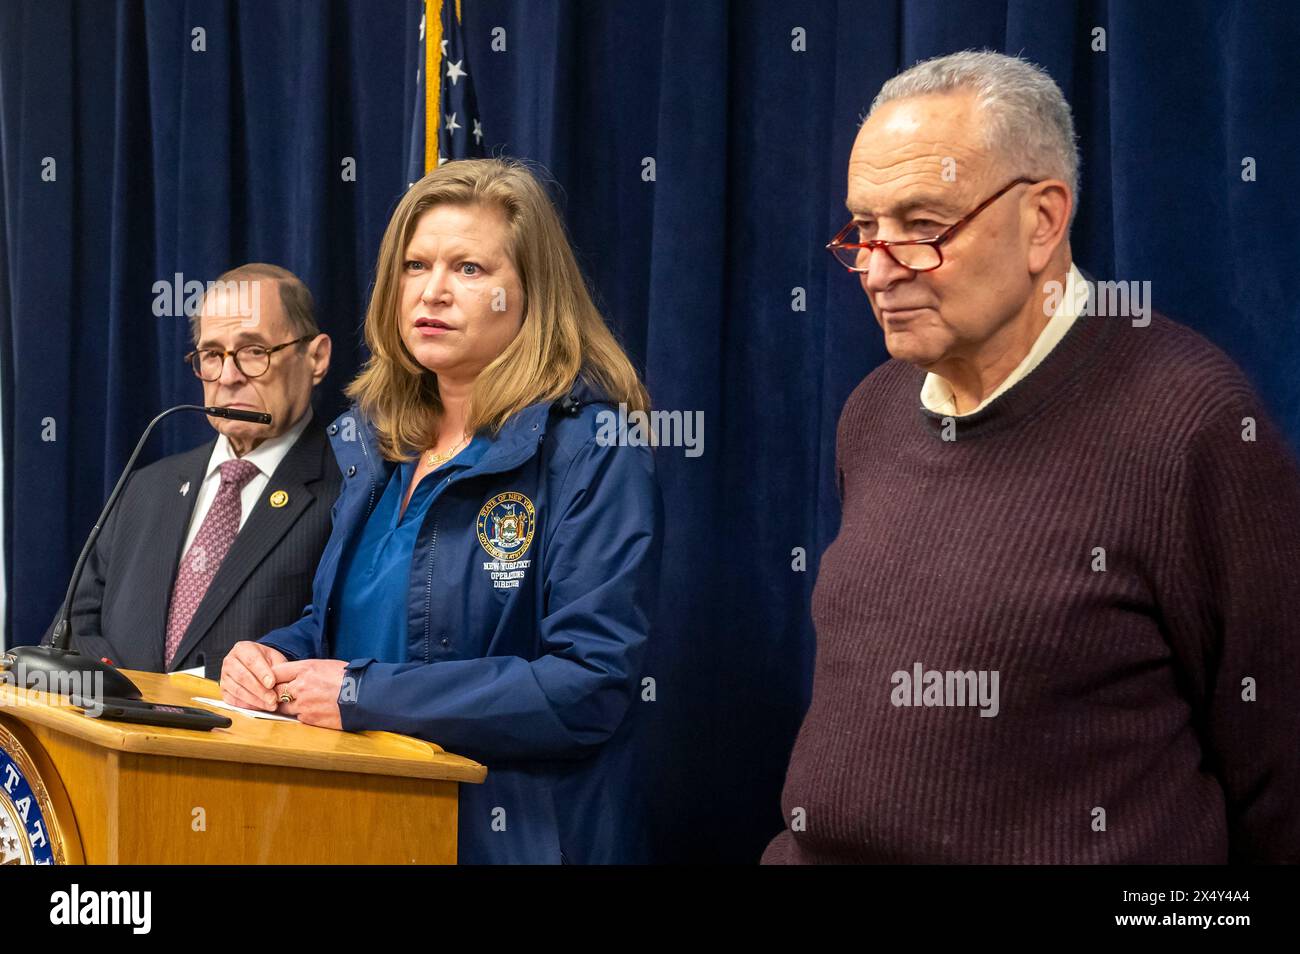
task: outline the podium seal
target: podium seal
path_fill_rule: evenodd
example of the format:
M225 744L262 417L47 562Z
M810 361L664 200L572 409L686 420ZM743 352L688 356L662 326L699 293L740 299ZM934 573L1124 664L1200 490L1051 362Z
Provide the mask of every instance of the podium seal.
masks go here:
M52 801L33 760L15 735L5 725L0 725L0 864L67 864L64 838Z

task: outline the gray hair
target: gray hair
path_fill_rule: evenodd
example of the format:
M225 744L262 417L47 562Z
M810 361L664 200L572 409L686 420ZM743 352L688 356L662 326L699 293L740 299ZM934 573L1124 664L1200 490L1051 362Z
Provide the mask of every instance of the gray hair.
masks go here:
M1009 172L1035 179L1056 178L1066 181L1074 200L1070 222L1077 210L1079 189L1079 160L1071 110L1059 87L1045 69L1023 59L987 50L969 50L921 61L887 81L873 101L868 116L885 103L916 96L968 90L975 93L986 122L985 146L1009 166Z
M276 282L282 307L290 333L295 337L314 336L321 334L314 315L314 302L310 291L298 276L283 267L266 263L255 262L239 266L225 272L209 284L209 291L242 281L270 280ZM189 317L192 337L196 348L200 339L200 312L196 309Z

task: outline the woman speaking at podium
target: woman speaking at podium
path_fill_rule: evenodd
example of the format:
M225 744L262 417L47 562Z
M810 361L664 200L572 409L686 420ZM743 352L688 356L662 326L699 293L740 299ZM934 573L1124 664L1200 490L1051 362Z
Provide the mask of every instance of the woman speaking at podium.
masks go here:
M633 775L633 719L658 570L662 513L650 449L608 439L601 412L647 408L646 390L590 298L557 214L537 179L520 163L465 159L433 170L405 194L386 229L364 326L370 358L347 391L356 404L327 428L345 482L313 584L313 603L296 623L234 647L222 666L222 695L232 704L294 715L304 723L346 730L386 730L421 737L488 765L485 784L460 786L459 857L465 863L603 863L640 860L638 793L649 781Z

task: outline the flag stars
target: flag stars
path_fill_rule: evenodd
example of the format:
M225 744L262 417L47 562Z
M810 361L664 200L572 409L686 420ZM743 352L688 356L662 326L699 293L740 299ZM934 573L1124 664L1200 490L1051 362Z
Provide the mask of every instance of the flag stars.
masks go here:
M476 143L481 145L483 137L482 127L478 119L473 119L472 134Z
M454 134L455 130L463 128L456 120L457 113L455 112L445 116L446 121L445 126L446 132Z
M453 86L457 84L457 79L468 74L460 67L464 60L462 57L462 60L454 62L448 61L447 76Z

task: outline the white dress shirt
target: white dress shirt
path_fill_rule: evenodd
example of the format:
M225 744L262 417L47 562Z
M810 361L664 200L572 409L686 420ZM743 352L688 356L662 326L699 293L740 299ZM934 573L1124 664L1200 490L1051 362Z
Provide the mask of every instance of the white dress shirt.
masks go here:
M943 416L962 417L982 409L1033 371L1067 333L1078 316L1076 294L1082 296L1082 291L1076 291L1085 280L1075 265L1071 264L1067 277L1063 295L1050 319L1027 354L1007 378L974 409L959 415L956 410L956 401L952 388L946 380L931 372L926 375L921 392L921 402L926 409Z
M284 434L264 441L256 448L243 456L243 460L253 463L260 471L242 489L239 529L243 527L248 517L267 485L271 476L300 436L312 418L310 406L301 419ZM182 549L182 561L197 535L220 487L220 465L228 460L236 459L226 436L222 433L217 439L209 459L204 479L198 488L191 488L189 492L198 492L198 496Z

